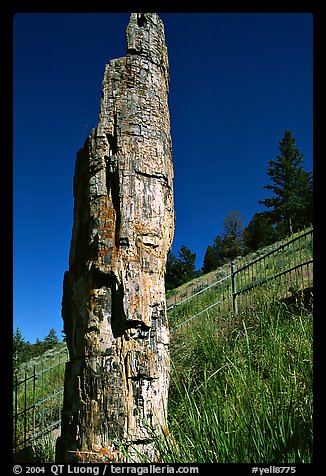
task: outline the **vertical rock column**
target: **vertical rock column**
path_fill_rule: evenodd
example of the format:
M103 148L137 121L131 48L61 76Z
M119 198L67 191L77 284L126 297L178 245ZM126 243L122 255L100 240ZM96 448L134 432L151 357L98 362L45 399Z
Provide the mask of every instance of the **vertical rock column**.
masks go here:
M70 462L78 460L78 454L89 451L112 454L119 462L124 459L117 449L119 441L124 441L125 446L136 460L142 455L154 456L150 430L166 426L169 373L168 344L169 340L166 311L164 278L167 255L172 243L174 230L173 171L168 103L169 71L163 23L155 13L132 13L127 28L127 56L110 61L106 67L103 81L99 122L77 155L74 180L74 221L68 270L64 277L62 313L70 358L66 368L61 437L57 441L57 462Z

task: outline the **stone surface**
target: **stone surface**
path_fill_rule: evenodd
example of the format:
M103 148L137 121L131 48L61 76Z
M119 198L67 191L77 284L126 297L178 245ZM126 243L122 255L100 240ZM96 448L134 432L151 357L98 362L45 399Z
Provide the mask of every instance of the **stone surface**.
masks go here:
M174 228L173 171L168 103L169 70L163 23L155 13L132 13L127 28L127 55L113 60L106 67L102 87L102 95L98 126L92 130L83 147L77 154L74 181L74 221L68 270L64 277L62 313L70 357L66 369L64 403L62 421L62 434L57 443L57 462L76 461L76 452L91 451L107 451L111 447L117 461L124 460L117 450L117 441L123 440L126 447L133 453L150 454L153 450L149 428L166 427L169 368L168 346L169 340L166 311L164 278L167 255L172 243Z

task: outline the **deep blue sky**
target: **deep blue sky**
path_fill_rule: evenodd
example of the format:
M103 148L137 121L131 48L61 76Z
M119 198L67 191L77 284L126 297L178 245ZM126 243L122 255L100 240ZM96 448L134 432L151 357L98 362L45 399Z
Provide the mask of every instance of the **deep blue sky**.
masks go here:
M266 197L267 171L268 161L277 157L279 144L285 129L291 129L297 140L296 145L304 155L306 170L312 170L312 15L300 13L239 13L162 13L169 55L171 80L169 101L175 177L176 230L173 250L176 255L183 243L197 254L197 268L201 267L206 248L224 230L223 221L229 210L239 210L246 226L255 213L264 210L257 201ZM126 50L125 31L129 18L128 13L88 14L17 14L14 19L14 300L14 328L19 326L25 338L34 343L36 337L43 339L53 327L61 338L61 303L63 273L67 269L73 217L73 179L75 158L91 129L97 125L101 94L101 84L105 65L110 59L124 56Z

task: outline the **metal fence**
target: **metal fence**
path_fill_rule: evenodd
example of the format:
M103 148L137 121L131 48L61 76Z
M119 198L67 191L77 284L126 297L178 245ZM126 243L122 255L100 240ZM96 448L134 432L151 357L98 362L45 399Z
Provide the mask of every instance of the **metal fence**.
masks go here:
M37 440L52 432L60 426L61 422L61 413L63 400L65 363L68 359L68 349L64 347L58 351L53 352L49 351L43 355L41 361L39 358L27 364L18 372L14 375L13 390L13 443L14 453L23 448L34 445Z
M313 286L313 228L311 227L282 242L268 248L264 253L258 252L245 257L240 257L231 263L221 268L214 274L215 280L207 285L197 283L197 290L188 296L178 301L179 294L174 296L174 302L167 307L170 326L175 329L201 315L210 315L214 312L233 313L234 315L254 304L257 290L269 292L273 299L280 301L291 297L295 300L302 299L311 294Z

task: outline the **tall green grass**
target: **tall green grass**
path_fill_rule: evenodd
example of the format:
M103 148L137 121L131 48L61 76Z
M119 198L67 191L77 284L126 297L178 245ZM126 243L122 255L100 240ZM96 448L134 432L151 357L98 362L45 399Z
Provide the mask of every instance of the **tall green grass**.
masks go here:
M274 305L261 295L254 306L236 318L222 318L217 315L215 320L195 320L187 327L181 327L171 340L171 357L173 365L169 396L169 419L170 437L161 435L156 438L162 460L166 462L224 462L287 463L310 462L312 458L312 315L303 309L291 310L282 304Z

